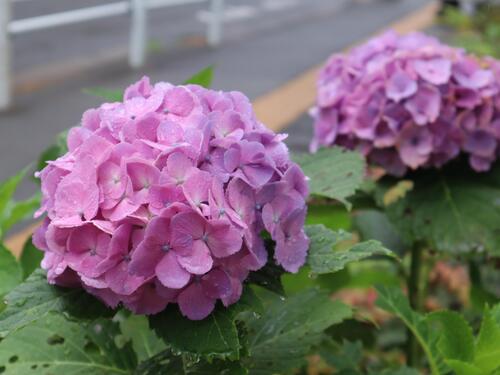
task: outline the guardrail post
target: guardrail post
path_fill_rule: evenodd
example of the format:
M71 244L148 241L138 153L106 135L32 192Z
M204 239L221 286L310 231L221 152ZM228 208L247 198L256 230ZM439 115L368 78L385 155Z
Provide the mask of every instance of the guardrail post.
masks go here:
M11 103L11 96L10 57L11 52L10 45L8 27L10 20L10 0L0 0L0 111L7 109Z
M209 46L216 46L221 43L222 33L222 29L224 6L224 0L211 0L211 13L210 20L208 26L208 34L207 38Z
M130 40L129 49L129 63L132 68L139 68L143 66L146 60L147 28L147 11L146 0L130 0L131 18Z

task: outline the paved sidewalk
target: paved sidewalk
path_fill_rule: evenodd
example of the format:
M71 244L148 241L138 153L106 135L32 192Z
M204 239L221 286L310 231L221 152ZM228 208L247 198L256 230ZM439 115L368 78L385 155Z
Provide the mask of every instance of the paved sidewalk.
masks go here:
M327 12L321 8L303 17L292 17L278 27L268 24L258 30L227 39L220 48L213 50L205 47L197 48L183 47L152 57L143 73L150 75L153 80L164 80L179 82L205 66L216 64L216 77L213 88L243 91L253 99L279 86L327 58L330 54L366 37L397 19L425 5L430 1L414 0L345 1L341 8ZM16 108L8 113L0 115L0 179L6 178L35 159L41 150L51 143L55 134L68 127L77 124L83 111L99 104L99 99L82 94L81 88L88 87L122 88L139 78L142 74L128 69L125 61L118 61L111 65L99 67L90 73L50 88L16 97ZM19 193L24 196L35 190L35 186L26 182ZM308 130L311 125L305 116L299 127ZM291 137L293 149L296 141ZM287 132L296 132L294 127Z

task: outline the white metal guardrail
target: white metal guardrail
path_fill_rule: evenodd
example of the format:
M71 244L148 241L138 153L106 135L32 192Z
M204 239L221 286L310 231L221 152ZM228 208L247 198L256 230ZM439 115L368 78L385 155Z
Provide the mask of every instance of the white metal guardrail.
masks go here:
M126 14L130 14L129 63L131 67L138 68L144 65L146 59L147 45L147 12L151 9L197 3L209 2L212 15L208 24L207 39L210 45L215 46L219 44L222 36L222 24L224 0L127 0L96 6L34 17L17 20L11 20L11 7L10 0L0 0L0 111L8 108L12 103L11 82L11 63L10 36L44 29Z

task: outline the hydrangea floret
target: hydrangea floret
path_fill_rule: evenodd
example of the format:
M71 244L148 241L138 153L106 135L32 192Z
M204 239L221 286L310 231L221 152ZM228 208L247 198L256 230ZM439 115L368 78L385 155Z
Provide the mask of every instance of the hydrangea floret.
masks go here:
M120 304L138 314L160 313L169 303L176 303L184 315L193 320L203 319L211 313L219 300L226 306L236 303L242 292L242 284L251 272L261 269L268 261L268 253L262 235L266 232L275 242L274 259L287 271L296 272L305 262L309 241L304 231L308 188L306 178L300 168L290 160L288 150L283 141L287 136L274 133L256 119L250 102L242 93L214 91L195 85L176 86L163 82L153 85L146 77L125 90L123 102L107 103L85 112L80 125L70 130L67 142L69 151L37 173L41 180L43 200L38 216L46 213L45 220L34 236L34 244L44 252L43 267L50 283L71 287L81 287L114 308Z
M440 167L461 154L467 155L471 167L476 171L488 171L500 153L500 63L491 57L480 59L467 54L463 50L442 44L435 38L419 33L400 36L391 31L375 38L345 54L334 54L321 70L317 85L317 104L311 111L315 121L311 151L316 151L320 147L336 144L361 151L370 163L382 166L389 173L400 176L411 170L429 167Z

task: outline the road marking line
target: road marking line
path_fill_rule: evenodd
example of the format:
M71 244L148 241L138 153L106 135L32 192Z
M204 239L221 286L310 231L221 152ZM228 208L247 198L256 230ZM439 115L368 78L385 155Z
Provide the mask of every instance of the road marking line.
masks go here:
M280 131L292 123L305 113L314 103L316 94L315 84L317 75L322 64L309 70L274 90L256 99L253 103L254 109L258 119L271 129L275 131ZM393 23L388 28L403 34L424 29L432 25L436 13L439 7L437 3L432 3ZM9 237L5 242L8 249L10 249L15 256L19 256L26 241L31 235L38 224L33 224L24 230ZM373 34L377 34L387 29L387 27Z

